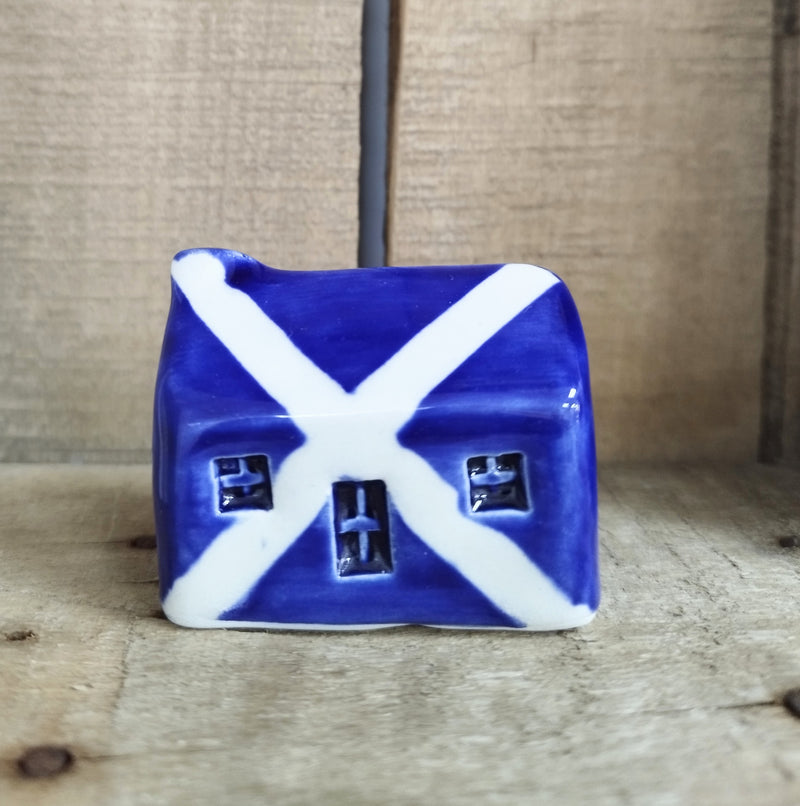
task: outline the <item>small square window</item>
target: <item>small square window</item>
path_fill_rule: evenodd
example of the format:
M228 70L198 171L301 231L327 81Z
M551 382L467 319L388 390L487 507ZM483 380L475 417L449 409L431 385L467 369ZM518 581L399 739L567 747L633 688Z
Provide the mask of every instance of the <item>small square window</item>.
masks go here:
M336 569L339 576L347 576L371 574L385 574L393 571L388 518L386 487L382 480L348 481L333 483L334 526L337 552Z
M467 470L470 488L470 505L473 512L480 512L504 509L528 510L528 503L523 468L523 455L519 453L508 453L494 456L490 455L472 457L467 460Z
M273 508L271 484L268 461L266 455L249 455L237 457L226 457L214 460L214 464L218 490L218 506L221 513L244 509L257 509L268 510Z

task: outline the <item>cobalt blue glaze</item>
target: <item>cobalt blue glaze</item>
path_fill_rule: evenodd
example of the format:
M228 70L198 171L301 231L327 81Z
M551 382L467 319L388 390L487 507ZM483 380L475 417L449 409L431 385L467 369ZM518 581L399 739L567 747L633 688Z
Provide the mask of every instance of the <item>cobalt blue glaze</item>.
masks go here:
M596 467L586 347L578 315L565 285L543 268L515 265L363 269L322 272L278 271L232 250L192 250L178 254L173 265L173 291L156 388L154 428L154 488L162 601L167 615L175 622L195 627L230 626L352 628L414 623L453 627L558 629L589 622L598 605Z

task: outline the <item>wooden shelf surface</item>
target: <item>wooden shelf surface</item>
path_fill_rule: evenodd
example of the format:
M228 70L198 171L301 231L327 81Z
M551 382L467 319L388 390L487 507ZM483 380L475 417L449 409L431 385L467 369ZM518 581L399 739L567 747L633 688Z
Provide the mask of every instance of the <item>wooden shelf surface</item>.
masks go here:
M192 631L173 626L160 614L151 509L148 467L0 465L0 659L0 804L352 804L688 803L795 804L800 802L800 721L781 703L785 691L800 686L800 547L781 546L780 537L800 536L800 472L776 468L608 467L601 472L601 552L604 598L597 619L585 629L550 634L438 631L422 628L346 633ZM65 746L76 757L68 772L48 778L24 777L16 761L28 748L40 745Z

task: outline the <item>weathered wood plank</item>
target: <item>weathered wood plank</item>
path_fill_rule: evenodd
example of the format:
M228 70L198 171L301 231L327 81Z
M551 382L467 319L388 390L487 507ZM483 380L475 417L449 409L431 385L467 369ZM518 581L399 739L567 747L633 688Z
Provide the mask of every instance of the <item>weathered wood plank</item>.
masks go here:
M543 264L563 276L573 290L586 327L591 356L601 458L755 458L758 428L768 144L771 4L766 0L654 3L620 0L585 3L494 3L406 0L392 156L390 261L400 263L525 261Z
M605 597L596 621L579 631L550 634L462 633L408 628L374 633L208 632L180 629L156 616L155 552L130 546L129 539L151 529L148 468L2 466L0 472L0 635L32 628L37 639L0 642L0 679L5 683L0 738L0 800L17 805L108 803L207 803L344 804L445 802L451 804L577 803L620 804L730 803L793 804L800 800L800 723L778 704L784 690L800 684L797 604L800 587L800 549L779 547L778 536L800 533L799 472L786 469L612 468L601 474L601 542ZM24 780L12 763L28 745L63 742L77 754L73 770L52 780Z
M356 260L361 2L353 0L332 4L319 0L227 1L153 0L122 4L62 0L35 4L1 2L0 135L0 238L4 246L0 279L0 461L147 460L152 389L169 293L169 263L175 251L192 246L224 246L248 252L270 264L288 268L353 266Z

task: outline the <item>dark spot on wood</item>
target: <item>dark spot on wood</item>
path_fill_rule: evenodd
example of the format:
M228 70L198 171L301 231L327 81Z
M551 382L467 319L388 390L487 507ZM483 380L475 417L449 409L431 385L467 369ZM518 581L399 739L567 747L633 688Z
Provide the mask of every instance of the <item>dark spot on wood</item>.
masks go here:
M65 772L74 764L74 756L70 750L65 747L45 745L30 748L17 759L17 766L22 776L30 778L42 778L51 777Z
M786 535L778 538L779 545L783 548L793 548L800 547L800 537L793 535Z
M18 630L7 633L5 633L5 639L8 641L24 641L38 638L37 634L32 630L27 629L23 630Z
M129 545L133 548L142 549L155 549L157 546L156 537L153 535L147 534L143 534L134 537L129 541Z
M786 692L783 698L783 704L787 711L796 717L800 718L800 688L794 688Z

